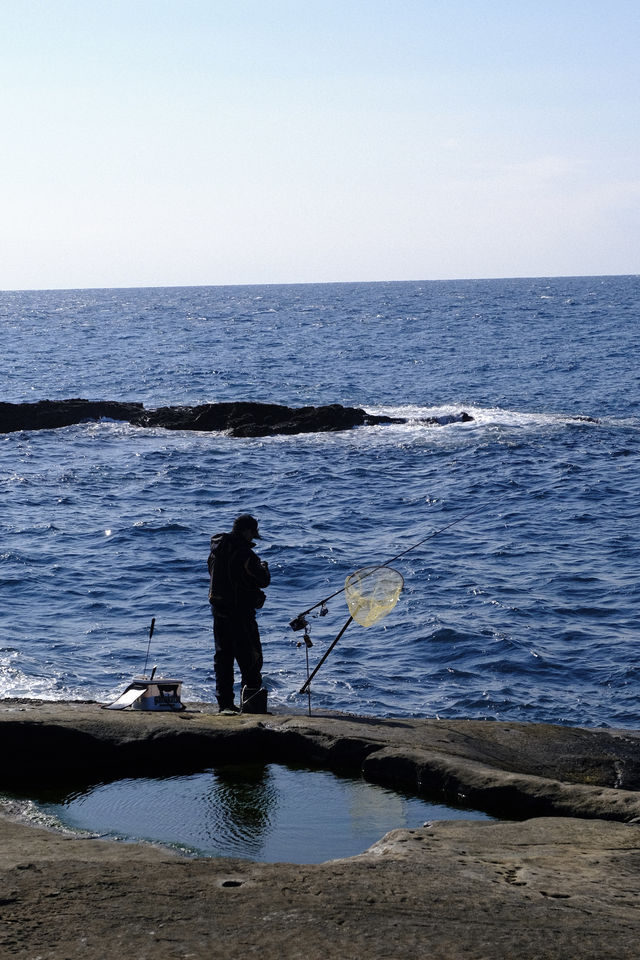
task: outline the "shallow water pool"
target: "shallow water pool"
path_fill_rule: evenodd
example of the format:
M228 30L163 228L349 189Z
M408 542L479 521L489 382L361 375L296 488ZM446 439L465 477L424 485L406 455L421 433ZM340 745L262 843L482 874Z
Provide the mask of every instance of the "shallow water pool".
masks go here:
M490 819L484 812L455 808L372 784L359 777L348 777L325 771L271 763L217 767L186 776L126 779L96 785L63 796L40 798L35 802L38 811L72 829L114 838L158 842L191 854L218 857L234 857L266 862L314 863L360 854L391 829L421 827L425 821L443 819Z

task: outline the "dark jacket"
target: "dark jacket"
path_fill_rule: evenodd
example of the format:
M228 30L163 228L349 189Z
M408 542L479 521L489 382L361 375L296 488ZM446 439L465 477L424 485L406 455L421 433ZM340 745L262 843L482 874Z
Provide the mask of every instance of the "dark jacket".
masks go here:
M271 579L269 571L252 549L253 545L243 537L232 533L222 533L211 536L211 548L208 560L210 579L209 599L213 606L221 610L252 611L262 606L266 597L261 589L268 586Z

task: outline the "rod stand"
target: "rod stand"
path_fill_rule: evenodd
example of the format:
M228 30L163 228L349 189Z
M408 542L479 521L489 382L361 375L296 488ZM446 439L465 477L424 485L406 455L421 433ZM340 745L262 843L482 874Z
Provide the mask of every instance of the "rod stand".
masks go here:
M311 692L310 681L309 656L309 650L313 645L306 624L305 625L305 630L303 640L297 643L297 647L300 648L304 642L305 648L306 661L307 683L308 705L308 715L311 716Z
M303 685L300 689L299 693L303 693L309 689L311 682L338 642L341 638L353 619L350 615L349 618L343 626L338 634L329 647Z

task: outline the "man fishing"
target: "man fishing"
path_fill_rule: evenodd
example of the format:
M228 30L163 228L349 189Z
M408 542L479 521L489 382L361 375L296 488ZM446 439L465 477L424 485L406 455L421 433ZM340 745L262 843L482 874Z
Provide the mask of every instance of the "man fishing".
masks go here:
M266 598L263 589L269 585L271 579L267 561L261 561L253 549L256 539L261 539L257 520L248 513L236 517L231 532L212 535L208 565L210 580L209 600L212 608L215 650L214 665L216 680L216 695L220 712L235 713L242 711L253 713L266 713L267 692L262 687L262 675L263 655L255 611L262 607ZM234 659L240 670L242 682L241 707L234 704Z

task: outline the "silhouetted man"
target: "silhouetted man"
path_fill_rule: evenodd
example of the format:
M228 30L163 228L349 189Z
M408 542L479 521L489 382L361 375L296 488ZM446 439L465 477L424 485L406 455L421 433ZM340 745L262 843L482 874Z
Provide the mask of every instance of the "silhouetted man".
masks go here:
M267 704L266 690L262 689L262 675L263 656L256 616L256 610L262 607L266 598L263 589L269 585L271 579L267 563L260 560L253 549L255 540L260 538L257 520L248 513L236 518L231 532L215 534L211 538L211 549L208 560L210 579L209 599L212 607L215 649L214 662L217 701L221 712L238 712L265 713ZM234 704L234 659L240 670L242 683L241 708Z

